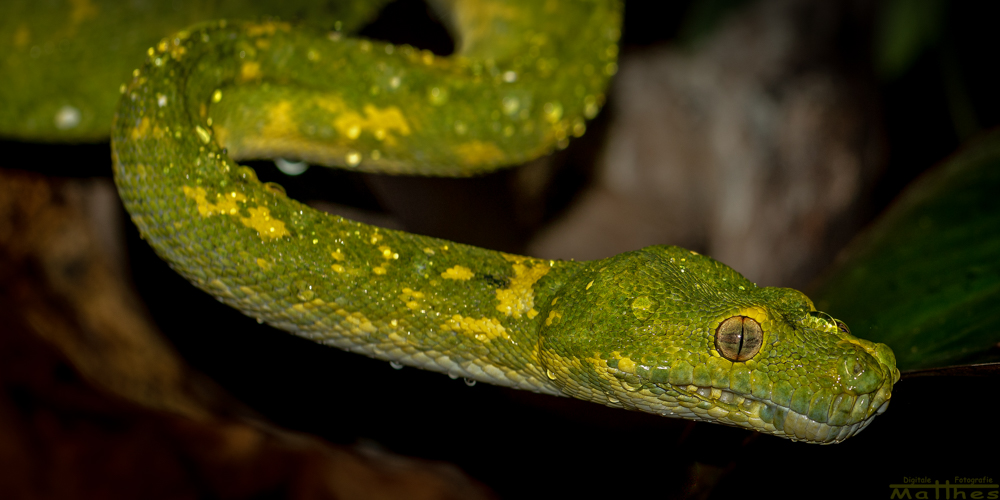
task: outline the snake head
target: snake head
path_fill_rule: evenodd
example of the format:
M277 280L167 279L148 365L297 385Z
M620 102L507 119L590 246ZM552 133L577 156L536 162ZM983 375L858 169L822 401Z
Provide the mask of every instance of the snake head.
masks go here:
M837 443L857 433L888 407L893 384L900 378L890 347L854 337L845 324L817 310L803 293L788 288L759 288L728 267L708 257L677 247L652 247L590 263L562 287L550 305L539 341L539 361L546 375L566 394L612 406L669 416L721 423L811 443Z

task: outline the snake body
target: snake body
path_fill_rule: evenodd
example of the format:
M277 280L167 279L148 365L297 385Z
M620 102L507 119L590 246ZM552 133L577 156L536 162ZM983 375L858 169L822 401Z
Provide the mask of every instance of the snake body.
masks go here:
M505 386L584 399L614 407L733 425L809 442L839 442L861 430L886 408L898 374L890 348L854 337L841 322L815 310L808 297L792 289L760 288L723 264L679 247L656 246L589 263L534 259L366 225L320 212L287 197L279 185L259 182L252 169L237 164L233 158L291 157L362 170L437 175L468 175L539 156L581 134L603 102L603 88L615 71L621 7L613 1L441 2L459 42L456 55L444 58L419 50L293 27L280 22L214 22L183 31L149 48L147 61L124 87L112 134L116 181L123 201L143 236L172 267L203 290L256 319L315 341L380 359Z

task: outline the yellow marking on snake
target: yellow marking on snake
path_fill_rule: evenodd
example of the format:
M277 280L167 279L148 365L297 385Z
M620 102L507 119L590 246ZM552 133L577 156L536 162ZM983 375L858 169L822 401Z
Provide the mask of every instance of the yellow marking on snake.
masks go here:
M503 152L494 143L477 140L472 140L455 146L455 150L462 162L467 165L486 164L492 164L501 160L504 156Z
M738 315L748 317L754 320L763 326L767 322L771 319L766 309L761 307L753 306L740 309L737 314ZM731 314L718 318L719 323L720 323L732 315Z
M205 129L199 125L195 126L195 130L196 134L203 144L208 144L211 139L211 135L209 131Z
M474 276L474 272L468 268L457 264L456 266L449 268L444 272L440 273L442 278L453 280L469 280Z
M627 373L634 374L635 372L636 363L627 357L623 357L618 360L618 369ZM617 352L613 354L618 354Z
M261 75L260 64L254 61L248 61L241 64L240 75L240 79L245 82L259 79Z
M393 133L397 133L402 136L407 136L411 134L411 128L401 110L395 106L379 108L371 104L364 104L363 109L364 115L352 109L342 98L325 96L315 99L315 105L337 116L333 121L333 125L340 134L352 140L357 139L362 132L369 132L377 139L391 145L395 145L397 140Z
M251 37L257 37L263 35L273 35L278 30L287 32L290 31L291 27L287 22L264 22L262 23L248 25L246 29L246 34Z
M248 209L251 216L248 218L241 218L240 221L246 226L257 230L262 240L275 239L292 234L287 230L283 221L273 218L270 214L270 210L266 207L253 207Z
M507 340L511 340L505 329L496 319L483 317L479 319L470 318L455 314L446 323L441 325L441 329L460 332L470 336L482 342L488 342L496 338L501 337Z
M545 321L545 326L551 326L553 322L562 318L562 314L558 311L552 310L549 314Z
M145 138L150 130L150 121L148 117L143 117L135 128L132 129L130 136L134 140ZM155 137L160 137L162 134L162 130L157 125L153 130Z
M281 101L270 107L267 115L271 118L261 131L262 134L270 138L284 138L291 135L295 135L297 131L295 124L296 122L291 115L293 108L292 102L287 101ZM246 74L247 62L243 66L243 73ZM251 64L257 65L256 62ZM259 67L255 70L259 71Z
M195 201L199 214L203 217L209 217L217 214L224 215L239 215L239 209L238 202L246 202L248 197L234 190L226 195L216 193L216 204L207 200L208 195L205 189L201 187L194 188L184 185L182 189L186 197ZM262 240L276 239L292 234L286 229L284 221L273 218L270 214L270 210L266 207L249 207L247 210L251 217L240 217L241 223L248 227L257 230Z
M393 259L398 259L400 254L393 252L391 248L383 245L379 247L380 252L381 251L383 258L388 259L386 260Z
M512 267L515 275L507 288L496 290L496 296L498 301L497 310L515 318L520 318L522 314L527 313L530 318L534 318L538 313L534 308L534 293L533 286L537 281L548 273L550 267L541 261L525 257L507 254L503 254L504 259L513 262ZM531 268L524 264L528 261L535 261Z
M237 202L246 202L247 198L242 193L232 192L227 196L220 193L216 195L216 203L209 202L207 199L207 191L201 187L197 187L193 188L185 185L182 189L186 197L190 198L196 202L198 212L203 217L208 217L218 214L224 214L235 215L240 211Z
M402 294L397 297L402 301L403 301L407 308L415 311L421 307L420 300L424 298L424 293L407 288L403 288Z

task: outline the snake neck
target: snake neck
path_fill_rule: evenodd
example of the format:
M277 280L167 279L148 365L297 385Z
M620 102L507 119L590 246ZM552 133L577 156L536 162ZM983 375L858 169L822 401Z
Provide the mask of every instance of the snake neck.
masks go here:
M432 249L438 258L426 262L435 272L410 275L406 281L387 290L400 304L376 311L362 305L360 311L336 310L332 318L339 326L323 320L316 329L303 328L303 321L287 321L288 313L284 311L274 325L322 343L379 359L497 385L554 395L565 395L541 364L540 331L555 319L551 310L561 290L583 267L574 262L537 259L497 252L426 238L439 246L421 248L421 255ZM446 255L453 252L461 256L454 265ZM371 300L374 290L367 289L360 300Z
M220 22L202 25L163 40L148 51L149 59L126 87L113 129L115 176L122 200L144 237L174 269L220 300L261 321L326 344L388 360L481 381L553 394L557 392L538 366L538 330L548 318L546 305L574 265L501 253L360 224L317 211L287 197L280 185L260 182L252 169L234 163L234 159L285 155L364 170L468 175L537 156L567 142L569 133L583 134L583 121L597 113L606 81L614 72L620 6L614 2L569 4L564 14L593 29L568 30L557 38L533 37L531 55L546 63L526 65L515 48L486 50L476 29L494 27L492 12L471 10L459 16L469 28L460 56L441 59L409 47L347 39L275 22ZM545 68L562 47L561 39L592 48L560 59L558 86ZM507 2L505 8L518 32L536 30L514 22L537 18L517 13L538 10L532 2Z

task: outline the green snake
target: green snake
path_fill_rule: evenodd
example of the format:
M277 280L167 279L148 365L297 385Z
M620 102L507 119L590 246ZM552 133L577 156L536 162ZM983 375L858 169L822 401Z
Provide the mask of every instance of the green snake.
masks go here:
M716 260L678 247L655 246L591 262L535 259L367 225L320 212L287 197L278 184L260 182L253 171L233 159L284 157L366 171L436 175L469 175L525 161L566 145L600 109L607 80L616 72L621 6L611 0L441 2L457 41L456 54L444 58L406 46L396 46L276 22L221 21L200 25L159 41L125 86L112 131L115 179L126 207L142 235L174 269L202 289L249 316L314 341L396 363L540 393L574 397L614 407L736 426L807 442L834 444L856 434L886 409L899 374L889 347L854 337L844 324L817 310L806 296L792 289L759 287Z

